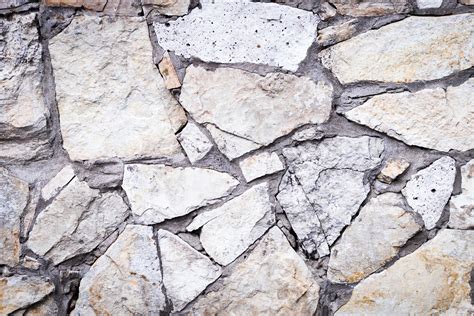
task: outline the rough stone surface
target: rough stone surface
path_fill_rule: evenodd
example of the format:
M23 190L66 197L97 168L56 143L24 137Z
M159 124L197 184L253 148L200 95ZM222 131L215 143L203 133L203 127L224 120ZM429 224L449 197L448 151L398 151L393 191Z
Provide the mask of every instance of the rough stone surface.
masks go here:
M474 228L474 160L471 160L461 168L461 184L462 192L458 195L452 197L449 204L450 210L449 227L460 229L470 229Z
M337 283L353 283L361 280L381 267L396 255L405 242L421 229L420 225L416 223L414 216L405 208L403 198L400 194L392 193L385 193L370 200L361 210L354 222L344 232L340 240L332 249L328 267L328 279Z
M161 265L157 251L157 246L153 238L152 228L146 226L128 225L118 238L92 266L80 283L79 294L75 310L71 313L76 316L93 314L112 315L158 314L165 308L165 299L162 289L162 274L160 269Z
M470 296L471 289L469 285L474 259L474 231L445 230L439 232L435 238L429 241L413 253L401 258L385 271L373 275L364 280L356 286L348 303L338 310L337 315L369 314L373 315L414 314L419 315L436 314L459 315L467 315L473 312Z
M188 12L191 1L189 0L142 0L142 4L150 9L156 8L158 12L164 15L169 16L182 16L187 14Z
M173 132L187 120L179 110L179 106L166 89L157 69L153 66L151 46L145 21L138 18L122 18L114 21L104 18L89 16L76 16L69 26L61 33L50 41L50 48L56 84L56 92L61 121L61 130L65 148L73 160L103 159L116 157L126 159L161 156L172 157L181 154L180 147ZM120 76L124 72L128 76Z
M248 182L263 176L275 173L284 169L284 167L280 159L276 153L263 152L246 158L240 161L239 165L246 180Z
M191 163L193 164L205 157L208 152L212 149L213 145L206 135L203 133L197 125L189 121L184 128L178 135L178 140L186 153L187 156Z
M12 176L4 169L0 167L0 265L3 264L13 266L19 262L20 252L20 218L27 204L29 191L28 184L25 182L17 178Z
M75 7L84 7L84 8L96 11L102 11L107 3L107 0L42 0L43 4L47 6L54 6Z
M164 80L165 85L167 89L173 89L181 87L181 83L179 79L175 68L168 52L165 52L165 53L163 57L158 66L159 66L159 70Z
M158 230L158 239L163 275L163 280L166 290L167 297L171 300L175 312L179 311L203 291L206 287L220 276L221 272L220 267L212 263L210 259L197 251L177 236L165 230Z
M357 31L355 25L357 20L353 19L346 22L333 26L328 27L318 31L318 35L317 39L319 44L323 46L329 46L348 39Z
M48 207L39 214L30 234L27 245L34 252L51 260L56 264L80 254L90 252L118 228L118 225L124 221L128 214L128 208L121 196L116 193L105 193L101 194L98 190L90 189L85 182L81 182L75 178L53 201Z
M58 313L58 308L57 304L52 296L50 295L44 300L35 306L31 307L33 308L28 308L26 312L25 311L24 316L36 316L57 315Z
M225 156L231 160L235 159L247 153L257 149L261 147L262 145L249 140L223 131L211 124L206 124L206 128L210 133L218 148Z
M193 306L193 315L212 315L216 314L231 315L312 315L316 310L319 294L319 287L304 262L293 250L283 234L278 228L272 228L258 244L245 261L238 264L234 267L231 275L224 279L222 288L215 292L209 292Z
M345 114L348 119L370 127L402 141L408 144L445 151L453 150L465 151L474 148L474 136L472 132L474 128L474 79L470 79L459 86L451 86L444 90L440 88L423 90L413 93L407 92L377 95L362 105L351 110Z
M405 13L410 10L409 0L375 0L377 1L369 0L329 0L337 9L338 12L343 15L360 16L378 16L386 14L390 14Z
M42 277L22 275L17 275L9 277L0 277L0 314L7 315L19 309L24 308L32 304L41 300L49 294L54 291L54 285L49 280Z
M416 3L417 3L417 7L421 9L438 8L442 6L443 0L417 0Z
M75 175L74 171L69 164L62 169L43 187L41 191L41 195L44 200L49 200L57 194L73 179Z
M158 42L164 49L172 51L185 57L196 57L205 61L224 63L233 63L246 62L271 65L294 71L298 68L299 63L306 57L307 51L315 37L318 18L310 12L276 4L264 3L253 3L245 1L233 2L204 2L201 9L194 10L188 15L175 21L170 21L168 25L160 23L154 23ZM176 34L180 34L180 39L176 41Z
M332 87L325 83L321 82L316 83L306 77L297 77L293 75L277 73L271 73L264 77L237 69L227 68L219 68L213 71L208 71L201 67L189 66L187 70L180 98L181 103L198 123L213 123L221 130L260 145L268 145L276 139L289 133L301 125L310 123L315 124L324 122L328 119L331 108ZM227 142L232 140L227 138Z
M32 0L2 0L2 2L0 2L0 9L6 9L19 7L26 4L30 2Z
M474 0L459 0L460 3L464 5L474 5Z
M458 71L472 67L474 63L474 53L471 48L474 44L474 40L470 31L474 26L474 17L470 14L462 14L442 17L409 17L401 21L387 25L377 30L369 31L334 46L321 52L320 56L323 64L333 72L340 82L344 84L361 81L410 82L421 80L432 80L442 78Z
M198 208L209 205L228 195L238 185L238 181L228 174L208 169L194 168L176 168L160 165L131 164L125 167L124 177L122 186L127 194L136 222L144 224L153 224L161 222L167 219L185 215Z
M387 162L383 169L382 169L377 177L377 179L385 183L389 184L394 181L397 177L404 173L409 166L411 166L409 162L403 159L392 159L388 161Z
M449 157L442 157L434 162L429 166L413 175L402 191L403 194L406 198L408 203L413 210L421 215L427 229L431 229L435 227L452 193L456 172L455 160Z
M227 265L235 259L268 230L275 221L269 196L269 188L267 183L262 183L251 188L241 195L210 211L198 215L187 228L188 232L201 228L200 240L207 253L218 263L222 265Z

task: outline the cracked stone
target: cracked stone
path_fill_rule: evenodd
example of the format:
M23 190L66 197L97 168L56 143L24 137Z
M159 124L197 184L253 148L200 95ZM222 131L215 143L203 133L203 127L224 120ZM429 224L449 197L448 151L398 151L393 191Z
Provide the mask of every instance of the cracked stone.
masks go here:
M128 215L128 208L119 194L115 192L101 193L97 190L89 188L87 184L75 178L61 192L38 216L29 237L27 245L32 251L53 261L54 264L58 264L77 255L90 252L115 231Z
M165 85L167 89L173 89L181 87L181 83L178 77L178 75L168 52L165 52L162 59L158 65L159 69L160 72L164 80Z
M464 165L461 169L461 186L462 190L461 194L451 197L450 204L449 203L450 210L449 227L460 229L470 229L474 228L474 158Z
M7 315L15 311L26 307L41 300L54 291L54 286L49 279L37 276L17 275L9 277L0 277L0 315Z
M407 161L403 159L392 159L388 161L384 167L380 172L377 177L378 180L385 183L389 184L393 182L395 179L406 171L410 165L411 164Z
M257 149L261 147L261 145L254 142L241 137L238 137L232 134L223 131L217 128L211 124L205 124L207 130L208 130L216 144L220 152L222 152L228 159L232 160L237 158L247 153Z
M369 0L329 0L337 9L338 12L343 15L358 16L377 16L389 14L395 14L406 13L410 11L410 4L408 0L375 0L377 1Z
M161 77L153 64L152 51L146 22L139 18L123 18L112 20L106 17L88 16L76 16L69 26L62 32L50 40L50 49L56 84L56 93L59 110L63 145L72 160L94 160L118 157L127 160L150 157L182 157L181 149L174 133L186 122L185 113L166 88Z
M442 78L456 72L472 67L474 63L474 52L471 48L474 40L470 31L474 26L474 16L470 14L455 15L438 17L428 17L412 16L398 22L389 24L376 30L371 30L322 51L320 55L323 65L331 70L342 84L363 81L375 81L405 83L421 80L432 80Z
M46 201L50 199L56 195L73 179L75 175L74 171L70 165L67 165L56 174L41 190L41 194L42 198Z
M166 290L167 297L171 300L174 312L180 311L191 301L201 293L208 285L216 280L221 275L221 268L217 265L213 264L210 259L194 249L180 238L173 234L165 230L158 230L158 241L160 249L161 260L163 275L163 280Z
M407 92L377 95L362 105L344 113L348 119L367 126L402 141L407 144L444 151L455 150L466 151L474 148L474 101L474 79L470 79L459 86L450 86L445 90L440 88L432 89L426 89L413 93Z
M263 152L248 157L240 161L239 165L246 180L248 182L266 175L268 175L284 170L284 167L280 159L276 153Z
M209 292L199 299L192 309L192 315L299 315L313 315L316 310L319 298L319 286L303 261L291 247L281 231L277 228L272 228L258 243L256 247L251 252L246 260L235 265L232 270L230 276L224 278L222 286L219 290Z
M104 255L99 257L82 279L80 285L78 298L72 315L133 315L158 314L165 309L165 297L162 291L162 275L160 269L161 265L157 250L157 245L154 240L152 227L133 225L128 225L113 244L108 248Z
M212 148L213 146L212 142L208 138L200 129L197 125L189 121L184 128L178 135L178 140L186 153L187 156L192 164L194 164L206 156Z
M151 10L156 8L159 13L163 15L170 16L182 16L187 14L190 6L191 2L190 0L142 0L142 4L144 7L144 9Z
M154 26L159 45L166 50L174 52L187 58L196 57L206 62L229 63L236 63L247 62L281 67L288 70L296 71L300 62L305 58L308 49L314 41L318 21L318 17L307 11L276 4L267 3L235 2L207 2L201 3L202 7L194 9L190 14L166 24L155 22ZM179 33L179 40L175 37Z
M213 204L221 198L230 194L239 183L236 179L228 174L208 169L188 167L180 167L176 168L160 165L126 164L122 188L126 191L136 222L143 224L154 224L169 219L185 215L201 207Z
M473 312L470 295L471 289L469 283L474 260L474 231L453 230L443 229L436 236L412 253L400 259L384 271L370 276L355 287L350 300L335 313L339 316L361 314L368 315L426 315L430 314L463 315L468 315Z
M310 78L278 73L273 73L263 76L237 69L229 68L219 68L213 71L208 71L201 67L191 66L187 68L180 98L181 103L198 123L212 123L219 129L236 137L226 137L226 143L232 142L236 138L241 138L260 146L267 145L305 124L319 124L324 122L329 118L332 100L332 88L329 84L322 82L313 82Z
M344 23L332 26L319 30L317 39L320 45L325 46L329 46L348 39L351 38L356 31L356 25L357 21L355 18Z
M11 175L4 169L0 167L0 265L4 264L5 265L14 266L19 263L20 251L21 251L20 240L20 218L28 202L29 188L28 183L25 182Z
M416 212L420 214L423 219L427 229L431 229L435 227L452 193L456 172L455 160L446 156L437 160L426 168L419 171L410 178L402 192L410 206Z
M415 218L404 205L404 201L402 195L394 193L386 193L371 199L363 208L355 220L344 232L340 240L332 249L328 267L328 279L333 282L340 283L351 283L358 282L377 270L397 255L399 249L415 234L423 227L415 222Z
M251 188L239 196L210 211L201 214L195 217L191 224L187 228L188 231L193 231L201 228L200 239L203 247L210 256L218 263L222 265L227 265L233 261L240 255L253 243L259 238L276 222L272 210L272 206L269 197L269 191L268 183L262 183Z

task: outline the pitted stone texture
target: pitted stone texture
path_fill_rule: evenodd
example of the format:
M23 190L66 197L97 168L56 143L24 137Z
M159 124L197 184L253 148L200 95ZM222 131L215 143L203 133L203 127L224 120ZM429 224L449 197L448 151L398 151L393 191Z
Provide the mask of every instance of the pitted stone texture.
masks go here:
M230 194L234 188L238 185L238 181L227 173L218 172L210 169L194 168L176 168L160 165L131 164L125 167L124 177L122 186L126 192L137 223L146 224L154 224L169 219L185 215L198 208L209 205Z
M211 123L221 130L261 146L270 144L276 139L305 124L316 124L325 122L330 116L332 98L332 86L323 82L314 83L310 78L278 73L271 73L263 77L253 73L231 68L219 68L213 71L208 71L201 67L189 66L184 80L180 99L181 103L198 123ZM226 142L231 142L232 138L227 138Z
M41 191L41 195L44 200L49 200L57 194L73 179L75 175L74 171L69 164L62 169L43 187Z
M15 311L26 307L41 300L49 294L54 291L54 286L49 280L42 277L22 275L16 275L9 277L0 277L0 315L8 315Z
M470 229L474 228L474 160L471 160L461 168L461 184L462 190L461 194L451 197L450 204L449 203L450 209L449 227L460 229Z
M221 272L221 268L213 263L210 259L197 251L177 236L165 230L158 230L158 237L163 275L163 280L166 290L167 297L170 299L173 305L173 311L177 312L184 308L187 304L200 294L206 287L220 276Z
M300 240L310 255L316 249L321 248L320 256L327 254L326 247L322 242L323 238L330 247L340 234L343 228L350 223L352 217L358 210L370 190L369 184L364 182L364 173L380 164L384 147L381 138L363 136L358 138L342 137L329 138L315 144L307 143L291 148L287 148L283 150L290 173L294 175L294 180L281 181L280 192L289 192L276 196L282 205L288 205L282 209L289 214L293 214L288 217ZM307 199L307 203L300 194L292 196L291 192L299 190L293 186L301 186L302 190Z
M4 264L5 265L13 266L19 263L20 249L20 219L28 201L29 190L28 183L10 175L5 169L0 168L0 265Z
M413 210L421 215L427 229L431 229L435 227L452 193L456 172L455 160L449 157L442 157L434 162L429 166L413 175L406 185L402 192L406 198L408 203Z
M240 137L234 135L223 131L211 124L205 124L206 128L210 133L218 148L228 159L232 160L261 147L261 145L247 139Z
M422 228L416 222L414 216L405 208L403 198L400 194L392 193L386 193L371 199L363 208L355 220L345 231L340 240L332 249L328 267L328 279L333 282L340 283L353 283L361 280L381 267L391 259L396 256L400 247L410 238Z
M162 275L160 269L160 262L154 237L152 227L133 225L128 225L118 238L92 266L80 282L79 295L73 315L137 315L158 314L165 309L165 297L162 292Z
M275 173L284 169L284 167L280 159L276 153L263 152L246 158L240 161L239 165L246 180L248 182L263 176Z
M93 160L116 157L128 160L147 157L171 157L182 156L181 150L174 134L186 121L185 114L165 87L162 79L153 63L151 46L146 22L139 18L122 18L114 20L106 17L88 16L76 16L69 26L57 36L50 40L50 49L56 84L56 93L60 115L61 131L64 142L63 145L72 160Z
M465 151L474 148L474 100L474 79L470 79L459 86L451 86L444 90L440 88L423 90L413 93L407 92L377 95L372 98L364 104L345 113L346 118L387 134L408 144L444 151L454 150Z
M377 177L377 179L385 183L389 184L394 181L397 177L404 173L409 166L411 166L409 162L403 159L392 159L386 162L386 164Z
M20 161L45 158L50 154L50 148L48 144L49 130L48 124L49 112L44 103L42 87L43 72L42 57L42 46L39 40L37 15L32 13L24 15L14 15L7 19L1 18L0 23L0 134L0 160L13 161Z
M432 80L442 78L458 71L472 67L474 63L474 50L470 49L474 46L474 38L471 33L474 26L474 16L470 14L462 14L439 17L420 17L412 16L396 23L392 23L377 30L369 31L325 50L320 53L323 65L332 71L342 84L346 84L360 81L411 82L422 80Z
M67 187L63 189L48 207L39 214L30 234L27 246L34 252L51 260L56 264L80 254L90 252L118 228L119 224L123 222L128 214L128 208L119 194L115 192L101 193L97 190L90 189L87 184L74 178Z
M272 228L261 240L245 261L238 263L232 270L231 275L225 278L222 286L219 290L208 293L194 304L192 311L192 315L313 315L317 307L319 296L319 287L304 262L291 247L281 231L277 228Z
M202 4L202 8L193 10L189 15L166 24L155 22L154 26L159 45L166 50L172 51L187 58L196 57L207 62L230 63L247 62L281 67L288 70L296 71L300 62L306 57L307 50L313 42L315 37L318 18L310 12L276 4L266 3L253 3L245 1L215 2L206 1Z
M194 164L206 156L207 153L212 149L213 145L206 135L203 133L197 125L189 121L184 128L178 135L178 140L186 153L187 156L192 164Z
M202 226L200 238L202 244L207 253L218 263L222 265L227 265L237 258L241 254L253 243L259 238L274 224L275 220L272 210L272 206L269 197L269 188L267 183L262 183L251 188L241 195L210 211L198 215L187 228L188 231L198 230Z
M329 0L337 9L338 12L343 15L358 16L377 16L389 14L395 14L406 13L410 11L410 5L408 0L375 0L377 1L369 0Z
M377 274L371 275L356 286L348 303L339 309L336 315L419 315L470 315L474 310L471 304L469 283L471 278L471 272L474 267L474 231L450 230L446 229L439 232L436 237L429 241L414 252L400 259L387 269Z

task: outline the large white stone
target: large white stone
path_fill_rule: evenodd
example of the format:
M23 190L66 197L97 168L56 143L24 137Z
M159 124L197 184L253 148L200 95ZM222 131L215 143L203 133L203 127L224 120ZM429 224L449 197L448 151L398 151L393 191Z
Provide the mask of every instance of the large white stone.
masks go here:
M271 73L263 77L257 74L231 68L219 68L213 71L208 71L201 67L189 66L184 79L180 100L181 103L198 123L211 123L221 130L261 146L270 144L276 139L289 133L295 129L305 124L316 124L325 122L330 116L332 97L332 86L323 82L313 82L310 78L278 73ZM225 142L232 142L232 138L227 138Z
M400 259L387 269L379 273L371 275L356 286L348 303L340 308L335 314L339 316L344 315L471 315L474 311L470 297L471 289L469 283L471 279L471 272L474 267L474 231L445 230L439 232L436 236L414 252Z
M248 183L253 180L266 175L275 173L284 169L284 167L280 159L276 153L263 152L258 154L248 157L239 162L239 165L245 178Z
M154 22L154 26L159 45L165 49L188 58L195 57L207 62L230 63L247 62L275 66L294 71L298 68L299 63L306 57L307 51L315 38L318 18L310 12L278 4L262 3L252 3L248 1L207 1L202 3L202 7L194 9L189 15L167 23Z
M181 145L185 151L187 156L192 164L196 163L196 162L205 157L207 153L211 150L213 146L211 142L208 138L200 129L197 125L189 121L184 128L178 135L178 139Z
M64 31L50 40L50 49L56 85L56 94L59 110L63 145L72 160L90 160L118 157L127 160L146 157L177 157L182 156L181 150L174 134L186 121L185 114L165 87L162 78L153 64L152 51L146 22L139 18L122 18L114 20L106 17L88 16L77 16Z
M464 151L474 148L474 100L474 79L470 79L459 86L452 86L444 90L440 88L422 90L414 93L406 92L390 94L384 94L375 96L360 106L344 113L348 119L367 126L409 144L444 151L455 150Z
M152 227L133 225L128 225L118 238L96 262L81 280L78 299L72 315L78 316L83 315L137 315L160 314L165 308L165 297L162 291L162 276L160 268L160 261L157 251L157 246L153 236Z
M220 276L221 272L221 268L213 263L210 259L197 251L177 236L165 230L158 230L158 241L159 245L163 276L163 280L166 290L167 298L171 300L174 312L180 311L191 301L201 293L206 287Z
M474 38L471 33L474 23L474 17L471 13L438 17L428 17L412 16L398 22L390 24L379 29L366 32L325 50L320 53L323 65L331 70L339 80L343 84L361 81L410 82L421 80L432 80L442 78L458 71L472 67L474 63Z
M237 264L232 270L231 275L225 278L220 289L208 293L194 304L191 314L196 315L313 315L317 307L319 296L319 287L304 262L291 247L282 232L277 228L272 228L259 242L255 249L251 252L246 260Z
M228 174L208 169L196 168L176 168L160 165L126 164L122 186L126 192L136 221L143 224L155 224L171 218L182 216L200 207L209 205L228 195L238 185L238 181Z
M427 229L431 229L435 227L452 193L456 172L455 160L446 156L437 160L425 169L421 170L411 177L402 192L406 198L408 203L413 210L421 215Z
M275 221L269 196L269 188L267 183L262 183L251 188L239 196L212 210L198 215L187 228L188 231L193 231L202 227L200 237L202 245L208 254L218 263L222 265L227 265L237 258L241 254L254 242L266 232Z
M451 197L450 204L449 203L450 209L449 227L460 229L470 229L474 228L474 158L464 165L461 169L461 184L462 192L458 195Z
M344 232L337 244L332 248L328 268L328 279L333 282L340 283L349 283L358 282L381 267L391 259L396 256L400 247L410 238L422 228L416 222L414 217L404 206L404 200L400 194L392 193L386 193L373 198L363 207L355 220Z

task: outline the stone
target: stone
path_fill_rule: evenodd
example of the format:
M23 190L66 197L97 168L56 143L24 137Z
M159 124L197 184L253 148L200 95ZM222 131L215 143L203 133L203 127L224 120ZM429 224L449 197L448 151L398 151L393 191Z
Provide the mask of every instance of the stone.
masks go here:
M71 7L75 7L79 8L82 7L86 9L97 11L103 11L107 3L107 0L42 0L43 4L47 6Z
M463 229L470 229L474 228L474 158L464 165L461 169L461 186L462 192L456 196L452 196L449 203L450 215L448 226L452 228Z
M410 11L410 5L408 0L375 0L377 1L369 0L329 0L337 9L338 12L343 15L358 16L377 16L391 14L395 14L406 13Z
M136 225L128 225L113 244L108 248L104 255L98 258L80 282L79 295L74 309L71 314L75 316L84 315L134 315L157 314L165 310L165 297L162 291L162 277L160 260L157 251L157 245L153 237L153 231L152 227Z
M94 249L111 234L115 231L128 215L128 207L117 192L107 192L101 193L97 190L89 188L87 184L75 178L60 193L38 216L28 239L27 246L36 253L50 260L56 265L77 255L87 253Z
M173 89L181 87L181 83L178 77L178 75L172 61L168 52L165 52L162 59L158 65L159 69L160 72L164 80L164 81L166 88L170 90Z
M467 231L443 229L434 238L423 245L414 252L400 259L384 271L370 276L356 285L349 302L337 311L335 315L356 315L360 314L369 315L432 315L468 315L473 312L470 295L471 290L469 283L474 260L474 231Z
M206 156L210 151L213 147L212 143L208 138L200 129L197 125L189 121L184 128L178 135L178 140L186 153L187 156L191 163L194 164Z
M21 250L20 241L20 232L21 216L28 202L29 190L28 183L25 182L11 175L4 169L0 167L0 265L14 266L19 263L19 259Z
M37 276L17 275L9 277L0 277L0 302L0 315L7 315L15 311L26 307L41 300L54 291L54 286L49 279Z
M21 15L12 15L10 19L0 19L0 39L1 43L0 58L0 136L0 161L23 161L46 158L51 154L49 143L49 131L48 122L50 114L44 102L42 84L44 70L42 62L42 46L39 40L37 15L32 13ZM7 7L16 4L7 0Z
M245 261L237 263L228 277L224 278L222 286L219 290L206 293L192 308L192 315L313 315L317 307L319 296L319 286L303 261L291 247L281 231L274 227L261 239Z
M302 130L298 131L292 136L292 140L301 142L303 141L319 139L323 138L324 135L322 131L321 131L316 127L309 127Z
M398 254L398 250L415 234L422 228L404 205L404 201L402 195L395 193L386 193L373 198L361 209L359 214L353 222L344 232L341 238L332 249L328 267L328 278L331 282L340 283L352 283L360 281L383 266Z
M274 174L275 173L284 170L284 167L280 159L276 153L263 152L248 157L240 161L239 165L246 180L248 182L266 175Z
M474 148L474 136L472 132L474 125L474 79L470 79L457 87L452 86L444 90L440 88L422 90L414 93L406 92L378 95L361 105L345 113L346 117L350 120L367 126L404 142L409 145L413 145L443 151L455 150L466 151Z
M358 20L354 19L349 20L349 21L322 29L318 31L318 35L317 39L319 44L322 46L327 46L332 45L350 38L355 34L356 30L356 24Z
M190 0L142 0L143 7L149 7L150 10L156 8L159 13L168 16L182 16L187 14L190 6L191 2Z
M185 114L166 88L156 68L153 64L152 51L146 22L139 18L122 18L113 20L107 17L81 16L75 17L65 30L50 40L50 49L56 84L56 94L59 110L63 145L72 160L95 160L111 158L119 158L127 160L150 157L175 157L183 156L174 133L186 122Z
M221 268L213 263L209 258L197 251L177 236L165 230L158 230L158 240L162 267L163 279L168 299L170 299L173 305L173 312L177 312L184 308L187 304L200 294L208 285L216 280L221 275Z
M2 0L4 1L0 2L0 10L3 9L7 9L16 8L31 2L31 0Z
M107 0L107 3L103 10L104 14L115 16L138 16L143 15L142 8L140 0Z
M135 221L142 224L156 224L168 219L185 215L201 207L210 205L230 194L239 183L236 179L228 174L208 169L187 167L174 168L163 165L130 164L125 167L124 177L122 186L126 193L130 202Z
M285 175L286 179L281 182L277 199L280 203L305 250L313 257L316 249L320 249L317 253L322 256L327 254L327 247L332 245L345 227L349 224L370 190L369 184L364 182L364 173L378 166L381 162L381 155L384 149L383 141L375 137L362 136L354 138L348 137L337 137L325 139L318 143L303 143L295 147L285 148L283 152L290 174Z
M437 8L441 7L443 0L417 0L416 3L418 8L420 9L424 9Z
M44 200L48 200L56 195L73 179L75 175L74 171L69 164L62 169L43 187L41 191L41 195Z
M218 263L225 266L232 262L260 237L276 222L272 210L272 206L269 197L269 191L268 183L263 183L254 186L235 198L212 210L196 216L186 230L193 231L201 228L200 239L203 247L209 255L213 259Z
M388 184L392 183L395 179L406 171L410 165L411 164L407 161L403 159L389 159L383 168L378 175L377 178L380 181Z
M233 160L247 153L257 149L261 147L261 145L247 139L240 137L234 135L223 131L211 124L205 124L206 127L216 144L220 152L222 152L228 159Z
M186 72L180 97L180 101L183 106L199 124L210 123L222 131L251 142L261 146L270 144L278 138L305 124L319 124L328 120L331 111L332 95L332 86L323 82L313 82L309 77L298 77L290 74L270 73L264 77L256 74L233 68L218 68L213 71L208 71L201 67L189 66ZM229 137L226 142L233 141Z
M319 15L322 20L327 20L333 17L337 14L337 11L332 5L327 2L322 2L320 6L320 8Z
M24 267L28 269L34 270L38 270L39 269L41 265L38 260L34 258L29 256L25 256L22 260L21 265Z
M58 307L53 297L53 296L50 295L43 301L37 304L37 305L27 309L27 310L24 314L24 316L40 316L53 315L57 315L58 313Z
M455 160L450 157L445 156L437 160L427 167L419 171L410 178L402 192L410 206L413 210L421 215L427 229L431 229L435 227L442 214L443 210L451 195L456 174L456 169Z
M474 0L459 0L459 4L460 3L464 5L474 5Z
M176 20L165 23L154 22L154 26L158 42L163 49L174 52L186 58L195 57L206 62L227 63L239 63L246 62L281 67L287 70L296 71L300 62L306 57L307 51L315 39L318 18L310 12L282 5L267 3L255 3L247 1L215 2L206 1L201 3L202 7L192 10L190 14ZM180 35L178 40L176 34Z
M340 82L344 84L362 81L376 81L402 83L440 79L454 73L472 67L474 62L474 52L471 48L474 44L470 31L474 26L474 18L472 14L460 14L440 17L412 16L398 22L389 24L376 30L371 30L322 51L319 55L324 66L330 69Z

